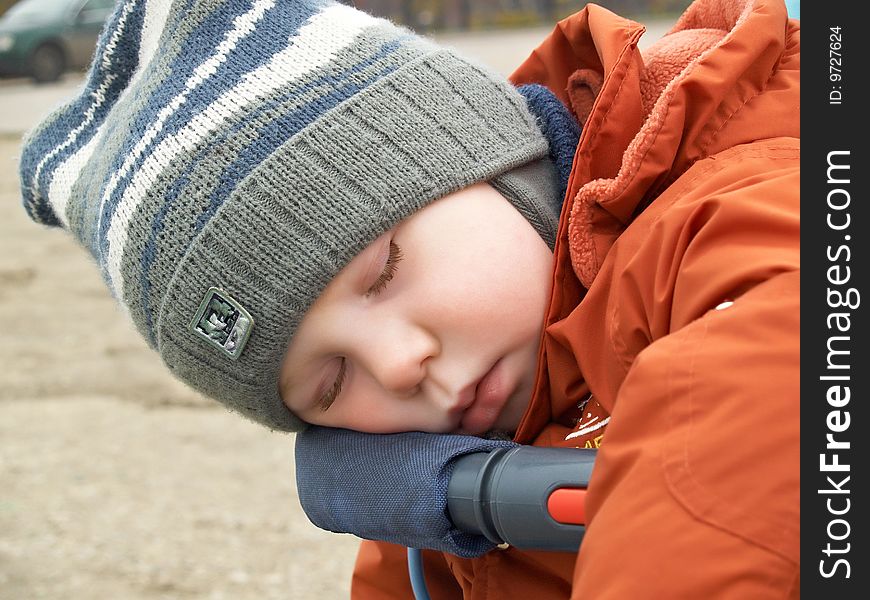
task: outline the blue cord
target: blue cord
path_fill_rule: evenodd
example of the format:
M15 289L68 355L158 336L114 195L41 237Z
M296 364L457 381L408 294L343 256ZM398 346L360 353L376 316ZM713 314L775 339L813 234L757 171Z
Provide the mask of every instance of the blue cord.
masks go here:
M408 566L412 589L416 600L430 600L427 587L425 582L422 558L421 550L408 547Z

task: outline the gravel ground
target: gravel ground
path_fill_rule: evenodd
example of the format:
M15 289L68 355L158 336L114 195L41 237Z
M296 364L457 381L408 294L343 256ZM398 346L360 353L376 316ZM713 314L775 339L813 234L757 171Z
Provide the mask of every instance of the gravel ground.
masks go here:
M170 378L117 308L90 259L63 231L36 227L21 210L16 176L18 142L0 138L0 335L0 585L0 599L128 599L205 598L210 599L347 598L357 539L320 531L307 522L296 499L292 435L274 434L229 412Z

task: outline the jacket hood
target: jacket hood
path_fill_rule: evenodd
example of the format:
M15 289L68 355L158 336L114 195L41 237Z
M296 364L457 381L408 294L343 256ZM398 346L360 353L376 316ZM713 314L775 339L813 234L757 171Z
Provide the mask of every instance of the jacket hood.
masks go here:
M771 0L699 0L692 4L668 33L642 53L636 46L645 28L592 3L582 11L562 21L510 78L516 84L540 83L550 88L574 113L584 127L575 157L558 237L566 239L572 267L580 283L588 290L615 239L647 204L694 163L735 145L776 137L799 137L799 105L780 96L800 80L799 23L788 19L785 4Z

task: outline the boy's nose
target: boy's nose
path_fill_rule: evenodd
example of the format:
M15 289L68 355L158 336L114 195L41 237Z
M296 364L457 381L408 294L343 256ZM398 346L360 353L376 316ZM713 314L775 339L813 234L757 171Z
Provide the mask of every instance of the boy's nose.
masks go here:
M412 324L393 324L376 332L364 351L369 370L385 390L398 395L408 395L414 392L427 376L427 361L437 355L440 349L437 338L423 328Z

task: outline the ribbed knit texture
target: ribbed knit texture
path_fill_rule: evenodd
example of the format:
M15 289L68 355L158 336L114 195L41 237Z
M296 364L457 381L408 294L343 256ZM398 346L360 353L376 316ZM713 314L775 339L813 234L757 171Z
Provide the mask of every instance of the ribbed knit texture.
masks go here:
M329 281L361 250L383 232L437 198L482 180L496 180L515 168L532 163L524 193L552 194L553 169L547 160L548 145L521 95L505 80L397 26L334 2L255 0L123 0L106 26L81 94L28 134L20 166L24 208L35 221L67 228L95 257L109 286L138 329L178 377L231 408L274 429L294 430L304 426L282 403L278 393L279 367L298 322Z

